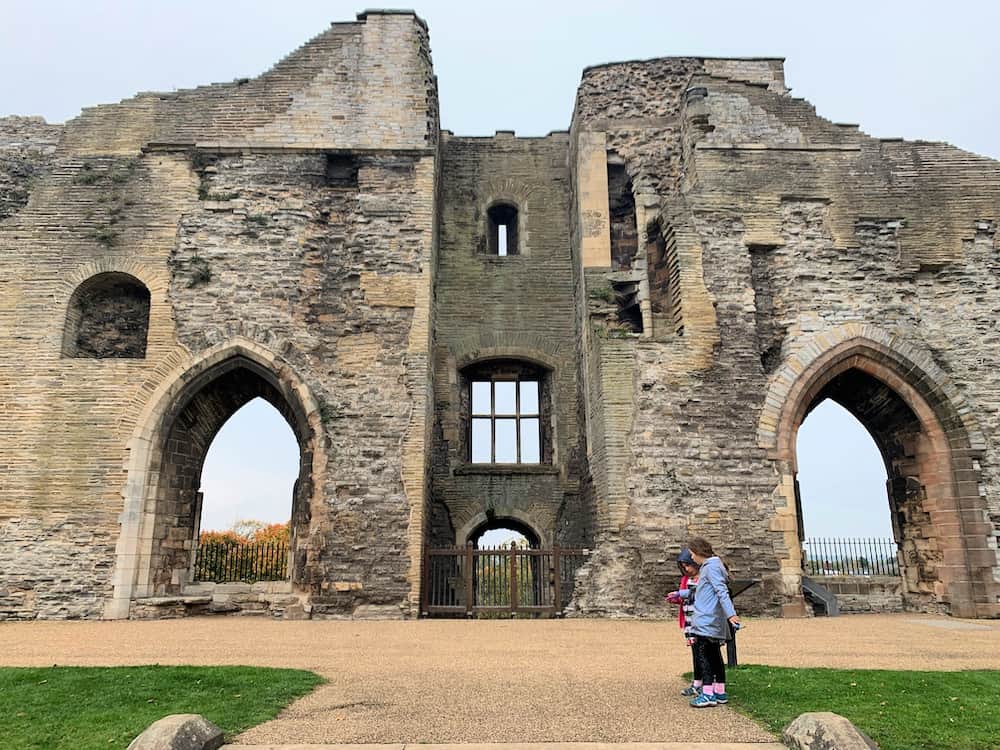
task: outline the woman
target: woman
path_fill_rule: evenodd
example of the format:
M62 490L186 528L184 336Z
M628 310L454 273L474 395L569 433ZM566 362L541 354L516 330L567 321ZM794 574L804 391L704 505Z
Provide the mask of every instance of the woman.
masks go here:
M690 701L690 705L695 708L710 707L729 702L725 684L725 667L720 648L729 635L728 624L739 627L739 620L728 591L728 572L708 541L699 536L688 540L687 546L693 559L700 567L699 584L695 593L691 632L694 637L694 657L700 665L698 671L703 681L702 692Z

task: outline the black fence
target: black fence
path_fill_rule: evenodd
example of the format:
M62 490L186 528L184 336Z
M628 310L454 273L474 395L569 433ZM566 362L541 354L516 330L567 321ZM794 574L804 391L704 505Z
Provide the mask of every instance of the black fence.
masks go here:
M561 548L543 549L496 548L478 549L470 547L428 550L425 556L422 609L423 615L486 616L558 616L572 597L576 573L585 561L587 551Z
M900 576L897 554L897 545L894 540L883 538L809 538L804 543L805 556L804 563L807 574L814 576Z
M198 548L196 556L194 582L249 582L286 580L288 576L288 545L283 542L253 542L245 543L219 542L202 543Z

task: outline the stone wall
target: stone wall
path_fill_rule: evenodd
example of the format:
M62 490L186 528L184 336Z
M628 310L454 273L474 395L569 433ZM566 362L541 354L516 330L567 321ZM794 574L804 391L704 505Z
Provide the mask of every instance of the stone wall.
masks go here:
M822 585L836 596L839 611L843 614L856 613L884 613L899 612L903 610L905 599L903 584L898 576L857 577L823 577Z
M411 13L368 13L356 23L335 25L259 78L167 94L143 94L116 105L92 108L61 129L14 122L41 144L50 164L36 175L29 203L15 196L16 211L0 222L0 336L6 343L0 365L2 477L0 487L0 618L121 616L163 610L157 599L184 596L197 532L197 492L205 449L221 423L249 398L260 395L276 404L300 439L302 466L294 503L292 590L301 616L407 615L418 598L429 422L430 291L433 278L437 105L425 25ZM130 278L150 293L145 356L91 356L63 347L67 329L88 319L72 310L71 299L81 284L101 274ZM50 155L46 143L61 130L64 138ZM3 144L13 141L11 121L4 120Z
M850 407L877 436L897 478L916 477L917 515L907 510L906 491L889 501L905 527L898 531L910 563L904 600L910 607L995 613L995 463L988 455L997 395L983 367L1000 355L990 321L995 320L995 216L1000 213L998 165L942 144L884 143L818 118L809 105L786 95L779 67L772 61L731 61L719 75L719 61L685 59L604 66L585 73L572 126L576 144L602 137L615 159L622 158L635 189L641 234L653 219L676 230L681 314L679 336L657 328L621 336L592 314L591 382L625 384L632 378L629 413L606 425L621 408L621 397L608 402L607 389L589 388L588 419L604 429L606 451L590 456L600 498L627 497L626 510L610 505L597 524L604 534L576 604L581 612L658 613L660 596L676 575L671 558L687 536L700 533L715 542L737 577L762 579L740 607L752 611L794 611L800 563L794 489L794 431L799 422L771 422L786 403L779 397L807 363L850 335L882 341L887 352L905 352L908 363L890 372L856 361L884 383L910 404L894 411L855 401ZM834 383L802 400L798 418L825 396L852 403ZM616 278L596 265L586 273L589 291ZM789 453L775 453L774 427L791 436ZM940 480L942 470L959 483L956 496ZM959 197L972 181L983 184L966 202ZM625 444L607 439L623 427L629 431ZM582 174L584 149L574 147L577 172ZM624 347L632 351L633 366L615 352ZM612 350L601 340L610 334L621 338Z
M546 545L582 546L592 534L589 513L580 500L579 488L583 470L577 400L578 385L575 353L574 276L568 233L568 203L567 134L555 133L543 138L519 138L501 132L495 138L458 138L446 133L441 142L441 227L435 299L435 441L433 449L433 496L439 520L432 529L432 545L464 544L469 533L496 520L526 524ZM497 360L517 360L540 368L543 385L541 465L482 465L469 463L467 383L461 374L465 367ZM503 257L489 253L487 210L499 202L518 208L517 253Z
M182 219L171 258L171 293L179 341L195 353L240 334L272 346L279 341L282 359L307 382L322 411L326 471L307 509L292 517L300 526L295 581L310 590L313 612L347 613L364 604L401 605L410 593L408 543L410 503L405 486L400 436L406 434L428 378L426 344L415 338L415 314L432 232L433 158L388 153L355 157L356 185L328 184L326 154L243 154L216 158L200 170L206 200ZM340 592L336 582L361 583Z
M466 543L487 527L513 525L552 545L595 547L577 580L572 611L580 615L663 615L662 594L676 584L676 551L692 533L713 540L736 576L760 581L737 604L742 611L805 615L794 436L807 413L826 397L840 402L870 430L890 472L887 497L904 566L897 593L885 588L886 603L965 616L1000 616L1000 475L995 442L1000 430L1000 244L1000 164L939 143L881 141L818 117L811 105L788 94L780 59L674 58L604 65L584 70L570 131L539 138L463 138L441 131L427 26L409 11L367 11L354 23L335 24L257 78L169 93L149 93L87 110L63 127L26 117L0 119L0 618L164 616L223 609L289 617L395 617L416 615L424 547ZM300 444L300 473L292 499L291 580L266 590L190 586L200 515L200 472L208 444L233 412L255 396L267 399L287 419ZM522 464L472 463L468 383L497 367L540 380L541 461ZM499 225L509 226L510 254L500 250Z

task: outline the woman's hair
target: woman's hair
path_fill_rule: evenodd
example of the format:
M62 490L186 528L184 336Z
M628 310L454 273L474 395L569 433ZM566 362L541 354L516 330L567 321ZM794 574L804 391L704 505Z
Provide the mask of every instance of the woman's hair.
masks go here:
M705 539L701 537L693 537L687 541L687 548L692 552L706 558L715 556L715 553L711 544Z
M729 575L729 567L725 560L716 554L710 542L701 537L693 537L687 542L687 546L690 551L695 553L702 557L708 558L714 556L718 557L723 566L727 579Z

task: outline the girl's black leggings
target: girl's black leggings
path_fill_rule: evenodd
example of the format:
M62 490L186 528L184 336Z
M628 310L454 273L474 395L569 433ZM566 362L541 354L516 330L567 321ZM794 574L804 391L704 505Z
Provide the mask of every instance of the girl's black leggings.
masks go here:
M695 663L698 665L696 671L706 685L715 682L725 682L725 668L721 653L721 644L712 639L696 635L693 647Z

